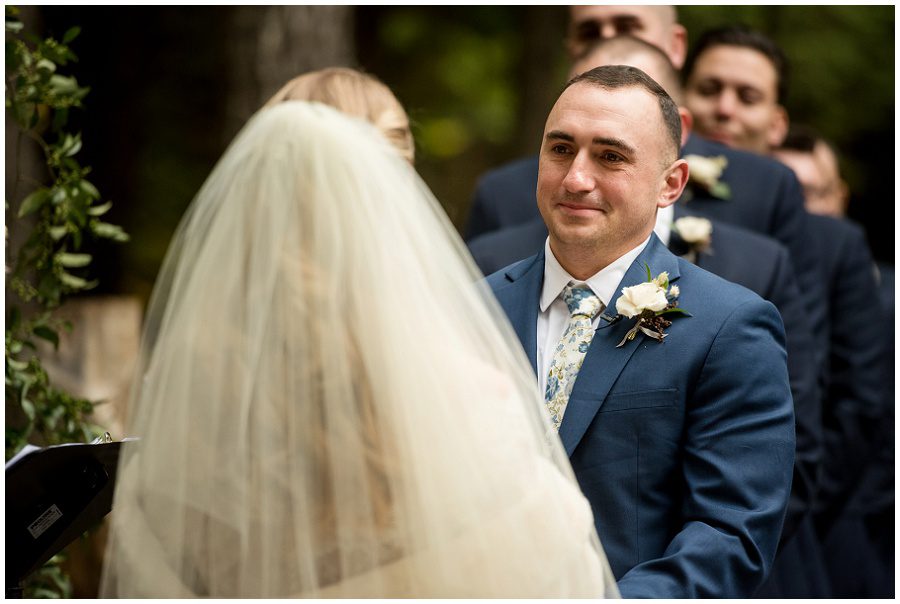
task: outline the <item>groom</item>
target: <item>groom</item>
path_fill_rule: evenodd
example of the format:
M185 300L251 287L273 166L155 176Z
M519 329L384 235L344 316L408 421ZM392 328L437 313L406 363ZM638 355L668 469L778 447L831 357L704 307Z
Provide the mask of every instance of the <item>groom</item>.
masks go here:
M540 152L537 201L550 235L541 252L491 275L487 280L514 327L532 363L583 492L592 505L597 529L624 598L749 597L764 578L775 554L790 489L794 449L794 423L781 320L774 306L745 289L714 276L671 254L653 234L656 211L677 201L688 178L687 163L679 159L680 119L676 105L660 86L637 68L604 65L571 80L548 116ZM690 316L673 312L655 317L663 306L683 308ZM622 291L646 282L649 271L658 284Z

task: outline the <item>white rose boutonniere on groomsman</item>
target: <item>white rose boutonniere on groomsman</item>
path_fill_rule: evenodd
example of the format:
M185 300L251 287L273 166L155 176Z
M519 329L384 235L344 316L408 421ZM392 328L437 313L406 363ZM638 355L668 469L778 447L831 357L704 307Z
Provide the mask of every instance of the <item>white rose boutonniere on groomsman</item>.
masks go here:
M684 157L689 167L689 182L692 186L701 188L714 197L726 200L730 198L731 194L730 187L720 180L729 160L724 156L709 157L691 154Z
M683 257L692 263L696 263L697 257L700 253L713 253L710 247L713 227L711 221L705 218L693 216L685 216L676 220L673 225L673 228L685 243L687 243L690 249Z

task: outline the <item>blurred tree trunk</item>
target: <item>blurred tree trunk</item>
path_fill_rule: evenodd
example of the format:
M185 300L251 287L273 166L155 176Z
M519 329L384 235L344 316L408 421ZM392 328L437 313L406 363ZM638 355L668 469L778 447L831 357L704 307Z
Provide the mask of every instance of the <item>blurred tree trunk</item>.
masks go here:
M225 142L230 140L250 116L288 80L306 71L337 65L350 66L355 65L355 54L353 30L353 8L349 6L238 6L231 10L227 27L231 34L225 39L231 70L223 134Z
M568 16L567 7L551 6L528 6L520 9L526 11L522 36L524 41L523 58L520 64L520 78L524 85L520 88L523 92L521 113L522 119L515 144L527 155L537 153L546 119L566 79L567 62L564 57L564 38Z

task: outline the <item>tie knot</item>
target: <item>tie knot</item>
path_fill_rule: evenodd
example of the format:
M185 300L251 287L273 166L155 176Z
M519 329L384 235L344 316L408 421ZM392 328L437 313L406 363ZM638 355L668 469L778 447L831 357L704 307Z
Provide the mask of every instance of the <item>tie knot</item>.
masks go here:
M565 287L563 294L563 299L569 310L571 316L582 315L589 317L592 319L602 310L602 303L598 297L594 294L590 288L585 285L575 285L571 283Z

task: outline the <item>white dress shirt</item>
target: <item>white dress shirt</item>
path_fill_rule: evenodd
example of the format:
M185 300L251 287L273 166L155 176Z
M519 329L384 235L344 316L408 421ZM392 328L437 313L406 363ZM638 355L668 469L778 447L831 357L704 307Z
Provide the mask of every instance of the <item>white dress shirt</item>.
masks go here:
M554 351L567 326L569 319L569 311L561 296L564 288L571 281L581 284L586 284L607 306L616 289L630 266L649 242L650 236L642 243L613 262L585 281L575 279L561 266L551 250L548 238L545 242L545 256L544 279L537 322L537 340L536 363L541 394L546 391L546 382ZM599 314L593 321L592 325L595 330L600 320ZM615 309L611 309L610 314L615 314Z

